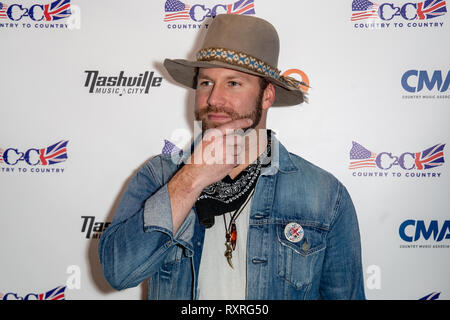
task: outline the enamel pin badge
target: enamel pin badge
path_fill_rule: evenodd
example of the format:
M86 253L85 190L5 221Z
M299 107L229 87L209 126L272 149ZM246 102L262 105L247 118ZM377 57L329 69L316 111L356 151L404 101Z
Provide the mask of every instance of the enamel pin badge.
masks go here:
M304 235L304 231L300 224L293 222L286 224L284 231L284 234L287 240L291 242L296 243L301 241Z

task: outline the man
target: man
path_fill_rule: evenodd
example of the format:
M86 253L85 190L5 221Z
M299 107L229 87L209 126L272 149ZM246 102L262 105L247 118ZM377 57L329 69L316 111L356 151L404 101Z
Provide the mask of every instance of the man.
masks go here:
M148 162L131 181L121 201L110 227L103 233L99 245L99 254L106 279L118 290L135 286L148 279L148 299L364 299L360 239L356 214L351 199L344 186L330 174L299 157L289 153L270 130L266 130L267 111L271 106L300 104L305 98L298 81L280 75L277 65L279 46L278 36L273 26L260 18L236 15L218 15L211 23L196 61L166 59L164 65L172 77L178 82L196 90L195 115L202 124L203 135L198 136L191 149L181 155L158 155Z

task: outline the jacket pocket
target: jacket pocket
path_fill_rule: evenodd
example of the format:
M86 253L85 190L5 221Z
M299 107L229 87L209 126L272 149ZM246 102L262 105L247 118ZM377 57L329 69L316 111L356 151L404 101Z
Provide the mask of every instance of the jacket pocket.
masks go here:
M278 252L277 261L277 272L278 276L293 286L298 290L312 283L313 277L316 272L320 272L321 267L318 264L321 253L325 248L325 235L326 231L317 227L310 223L308 224L301 221L295 221L302 226L304 232L303 237L299 242L293 242L288 240L284 233L284 229L288 223L281 224L277 224L277 231L278 241L277 248Z

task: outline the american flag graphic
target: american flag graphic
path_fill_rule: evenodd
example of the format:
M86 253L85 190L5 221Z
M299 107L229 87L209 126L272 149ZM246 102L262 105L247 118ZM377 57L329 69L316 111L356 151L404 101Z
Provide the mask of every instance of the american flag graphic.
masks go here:
M376 156L376 153L374 153L368 150L358 143L353 141L352 143L352 147L350 151L350 162L349 169L371 168L376 166L375 160Z
M444 164L444 155L443 150L446 144L438 144L425 150L421 152L415 153L415 159L416 169L421 170L434 168L443 164Z
M60 141L46 148L39 149L40 153L40 157L41 165L49 165L56 164L62 162L64 162L67 158L67 151L66 146L67 148L68 141Z
M164 21L167 22L179 20L189 20L190 18L189 9L190 11L190 6L181 2L182 1L176 0L167 0L165 4L165 10L166 14L165 15Z
M353 12L351 17L351 21L356 21L365 19L369 19L378 18L378 13L377 13L379 5L371 2L372 1L366 0L354 0L352 3L352 10Z
M0 19L6 19L7 17L6 10L7 12L8 6L5 4L0 2Z
M3 155L4 149L1 149L0 147L0 163L1 163L5 162L3 160Z
M437 17L443 15L447 12L446 6L446 2L443 0L428 0L423 2L417 3L417 16L419 20L429 19Z
M170 155L174 153L179 153L181 150L176 145L169 141L165 139L164 140L164 146L162 150L162 154L165 155Z
M65 300L65 292L66 286L59 286L45 293L38 294L38 300Z
M227 5L227 14L239 14L246 15L255 14L254 5L254 0L241 0L231 4Z
M70 0L58 0L48 4L44 5L44 16L46 21L53 21L61 19L67 18L71 15L70 4Z

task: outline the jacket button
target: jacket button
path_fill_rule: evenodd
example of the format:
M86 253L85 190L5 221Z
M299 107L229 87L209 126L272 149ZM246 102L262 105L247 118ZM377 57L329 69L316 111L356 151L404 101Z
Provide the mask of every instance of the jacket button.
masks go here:
M254 258L253 260L252 258L252 263L255 264L262 264L267 262L268 261L264 259Z
M266 218L267 218L267 214L259 213L255 213L251 218L256 220L260 220Z

